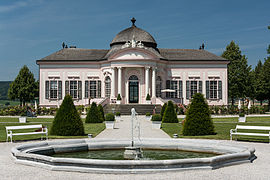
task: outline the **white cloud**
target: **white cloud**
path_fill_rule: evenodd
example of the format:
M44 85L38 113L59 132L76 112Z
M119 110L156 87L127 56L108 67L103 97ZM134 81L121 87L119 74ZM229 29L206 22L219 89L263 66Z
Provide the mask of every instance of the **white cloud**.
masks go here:
M26 0L22 1L16 2L15 3L8 5L4 5L0 6L0 13L7 13L15 10L21 8L25 7L29 5L34 5L38 3L42 2L42 0Z

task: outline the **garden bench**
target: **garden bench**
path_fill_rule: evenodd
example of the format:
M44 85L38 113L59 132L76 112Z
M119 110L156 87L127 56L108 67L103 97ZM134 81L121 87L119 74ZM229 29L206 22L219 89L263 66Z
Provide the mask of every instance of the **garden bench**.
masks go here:
M12 143L12 138L13 136L24 135L32 135L39 134L44 135L42 134L46 135L46 139L48 139L48 132L47 128L42 126L42 124L38 124L40 125L31 125L15 126L6 126L7 139L6 140L8 143L8 138L10 138ZM31 131L31 132L20 132L15 133L12 131L23 130L25 129L28 129L30 131L29 128L30 129L32 129ZM36 129L36 130L32 130L34 129ZM42 140L42 135L41 138Z
M255 136L262 136L269 137L269 144L270 142L270 126L250 126L236 125L236 128L235 129L231 129L230 132L230 140L232 140L232 136L234 135L238 135ZM269 131L268 133L252 132L239 132L236 130L252 130L265 131Z

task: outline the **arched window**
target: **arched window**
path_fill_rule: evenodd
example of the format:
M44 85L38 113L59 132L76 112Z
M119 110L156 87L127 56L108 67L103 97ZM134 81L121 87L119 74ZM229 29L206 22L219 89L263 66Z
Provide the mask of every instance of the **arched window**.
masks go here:
M110 97L111 93L111 80L109 76L108 75L105 79L105 97Z
M158 76L156 80L156 97L161 97L162 82L162 80L160 76Z
M133 75L129 77L129 80L132 81L138 81L138 77L134 75Z

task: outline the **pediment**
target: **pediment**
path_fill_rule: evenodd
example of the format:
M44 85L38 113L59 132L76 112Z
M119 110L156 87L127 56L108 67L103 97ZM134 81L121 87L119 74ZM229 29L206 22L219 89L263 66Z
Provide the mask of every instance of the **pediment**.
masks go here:
M137 49L133 48L135 49L122 50L118 52L117 52L110 57L109 59L114 60L142 60L153 59L157 59L157 57L152 53L145 50L138 49L136 48Z

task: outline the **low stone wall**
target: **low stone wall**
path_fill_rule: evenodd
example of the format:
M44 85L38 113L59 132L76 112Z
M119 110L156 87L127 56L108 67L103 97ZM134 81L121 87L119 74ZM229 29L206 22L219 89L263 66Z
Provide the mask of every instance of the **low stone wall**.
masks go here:
M85 172L104 173L148 173L168 171L174 171L190 169L215 169L220 167L242 163L252 162L256 157L254 153L255 149L250 149L245 147L239 146L225 145L219 141L212 140L184 139L143 139L140 141L135 141L135 146L152 149L181 150L195 151L222 154L213 157L205 158L184 159L164 160L104 160L90 159L68 158L58 158L47 156L56 153L72 152L101 149L118 149L130 146L130 140L93 139L81 139L79 140L51 141L23 145L13 148L12 153L16 161L16 162L29 165L42 167L50 170L73 171Z

